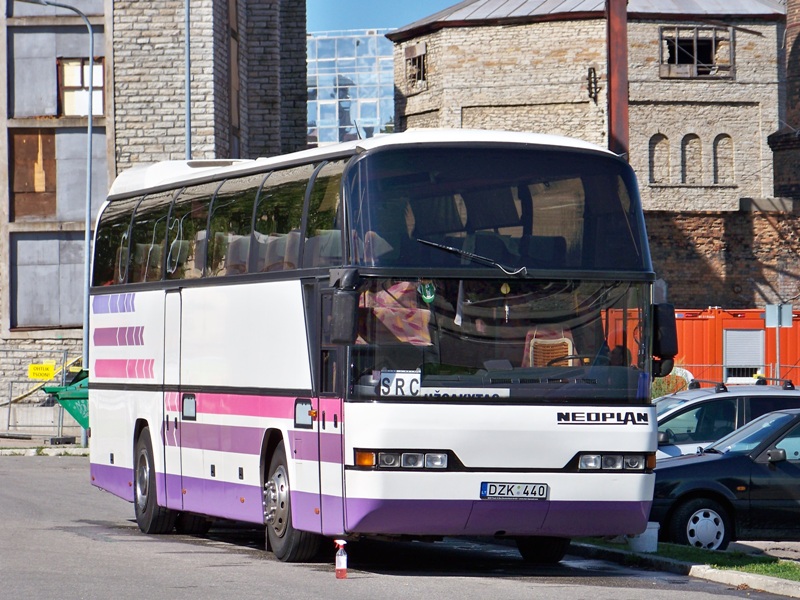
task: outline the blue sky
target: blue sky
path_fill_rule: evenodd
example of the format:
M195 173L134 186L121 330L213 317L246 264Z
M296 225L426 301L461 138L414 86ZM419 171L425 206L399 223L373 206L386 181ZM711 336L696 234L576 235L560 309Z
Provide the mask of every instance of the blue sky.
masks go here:
M398 28L435 13L443 9L457 4L460 0L307 0L307 32L335 30L379 28Z

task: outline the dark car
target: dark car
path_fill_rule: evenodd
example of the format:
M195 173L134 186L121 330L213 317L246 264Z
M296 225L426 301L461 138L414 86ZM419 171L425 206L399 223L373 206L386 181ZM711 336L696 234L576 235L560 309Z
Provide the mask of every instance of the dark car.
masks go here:
M709 446L700 454L663 459L657 462L654 497L649 520L660 523L660 536L662 540L705 548L724 550L734 539L800 541L800 409L788 409L763 415Z

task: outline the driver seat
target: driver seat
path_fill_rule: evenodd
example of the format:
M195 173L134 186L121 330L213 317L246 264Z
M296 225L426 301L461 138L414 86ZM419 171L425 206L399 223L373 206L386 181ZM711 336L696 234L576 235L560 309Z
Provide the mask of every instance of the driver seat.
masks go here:
M528 332L526 336L522 367L545 367L553 360L576 353L571 335L562 329L558 330L546 328L537 328ZM556 362L552 366L574 366L576 362L575 358Z

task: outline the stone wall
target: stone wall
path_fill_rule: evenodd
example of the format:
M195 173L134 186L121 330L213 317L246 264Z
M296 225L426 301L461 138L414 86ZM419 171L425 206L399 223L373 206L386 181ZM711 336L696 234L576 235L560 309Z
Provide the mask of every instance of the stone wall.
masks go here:
M660 21L630 21L628 28L629 52L630 162L639 175L644 209L685 211L738 210L740 198L761 198L773 195L772 154L766 137L779 126L780 84L781 70L778 48L782 26L772 21L735 21L735 78L715 78L667 79L659 76L659 28L671 24ZM669 157L661 161L668 174L663 181L653 182L650 143L656 134L665 138ZM729 167L715 163L715 145L721 137L729 137L732 148L732 163ZM687 136L698 136L699 152L691 162L699 161L699 165L686 165L682 159L682 148ZM688 168L696 169L698 175L686 177L684 171ZM683 26L708 24L688 21L677 23Z
M647 211L646 220L653 264L657 275L668 283L669 300L678 307L703 309L713 305L731 309L750 308L789 301L800 294L800 267L796 258L800 252L800 215L776 212L733 212L729 211L680 213L663 211Z
M442 127L515 130L570 135L604 146L607 142L606 103L605 89L601 89L597 103L589 98L587 88L588 69L592 66L600 79L605 79L605 20L595 19L581 21L540 23L531 25L446 28L398 45L395 50L396 115L399 131L411 127ZM407 80L405 49L420 43L426 43L427 82L421 86L411 87Z
M33 338L28 340L21 340L17 339L0 342L0 405L6 404L9 398L16 399L37 387L42 382L28 378L28 368L30 364L40 364L52 361L58 371L65 363L70 364L74 359L78 359L76 365L80 365L82 352L82 341L78 339L46 340ZM44 398L43 392L37 392L33 400ZM61 384L60 374L56 375L53 384Z
M117 166L121 170L138 163L185 158L185 105L184 0L119 0L114 3L114 62ZM238 154L246 158L272 155L304 148L306 143L305 4L303 0L238 0L238 6L240 144ZM191 84L192 158L227 158L233 154L231 114L231 32L228 3L209 0L196 0L191 3Z

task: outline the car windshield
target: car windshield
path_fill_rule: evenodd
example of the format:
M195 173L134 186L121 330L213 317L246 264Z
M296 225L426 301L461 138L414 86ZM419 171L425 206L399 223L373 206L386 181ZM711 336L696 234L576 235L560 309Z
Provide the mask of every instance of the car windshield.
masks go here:
M656 407L657 416L660 416L673 409L686 403L688 399L675 396L663 396L654 400L654 403Z
M792 415L780 412L774 412L762 416L728 435L711 445L706 449L726 454L747 454L757 447L766 439L794 419Z

